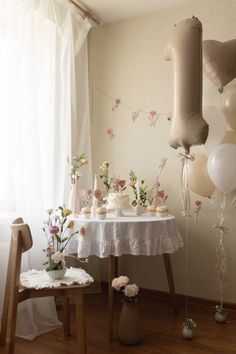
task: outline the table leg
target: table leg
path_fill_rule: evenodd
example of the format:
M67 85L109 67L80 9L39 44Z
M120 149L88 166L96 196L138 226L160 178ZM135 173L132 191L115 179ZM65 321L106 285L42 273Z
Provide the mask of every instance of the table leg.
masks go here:
M108 318L109 316L108 323L108 341L112 341L113 337L113 289L111 286L112 281L115 275L116 261L116 257L112 255L110 255L109 258L109 270L108 289Z
M168 284L170 293L172 300L173 307L174 309L174 313L177 314L178 312L176 301L176 298L174 280L173 275L171 262L170 255L171 254L163 254L164 263L167 276Z

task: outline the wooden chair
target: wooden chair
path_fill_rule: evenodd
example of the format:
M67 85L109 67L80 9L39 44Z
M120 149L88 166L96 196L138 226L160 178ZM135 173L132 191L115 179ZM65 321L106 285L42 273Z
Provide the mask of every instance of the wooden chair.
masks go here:
M21 257L23 252L25 252L31 248L33 243L29 226L23 222L23 221L20 217L11 224L12 235L11 238L9 258L6 282L5 294L3 311L1 324L0 345L6 346L6 353L10 354L14 354L15 331L16 327L17 307L18 303L31 298L54 296L63 296L63 319L64 335L69 337L70 333L69 306L69 298L74 298L76 309L76 320L77 342L78 354L86 354L86 341L85 322L84 299L83 292L90 284L83 285L61 286L57 288L34 289L28 289L20 287L20 277Z

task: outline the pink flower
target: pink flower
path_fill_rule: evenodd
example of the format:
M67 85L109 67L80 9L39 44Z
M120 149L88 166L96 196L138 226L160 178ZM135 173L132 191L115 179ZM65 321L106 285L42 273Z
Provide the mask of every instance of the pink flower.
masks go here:
M114 103L112 107L112 111L114 112L116 108L117 109L118 108L121 102L121 99L120 98L116 98Z
M92 189L88 189L87 192L87 193L89 196L92 195L93 191Z
M118 185L122 188L125 186L126 180L118 180Z
M101 190L97 189L94 191L94 194L95 198L100 199L102 195L102 194Z
M82 159L81 162L83 166L87 165L88 164L88 160L86 159Z
M163 189L162 191L158 191L157 193L157 197L162 198L164 198L165 194Z
M201 207L202 203L201 201L197 200L196 199L195 204L197 207Z
M157 112L153 110L149 112L149 115L151 119L154 119L156 117L157 113Z
M55 235L56 234L59 232L59 228L56 226L51 226L49 230L51 234Z
M78 230L79 234L80 235L85 236L86 232L86 229L84 225L81 225L79 228L79 232Z
M133 181L129 181L128 184L130 187L133 187L135 183Z
M110 135L114 134L113 133L113 129L112 128L108 128L107 130L107 134Z

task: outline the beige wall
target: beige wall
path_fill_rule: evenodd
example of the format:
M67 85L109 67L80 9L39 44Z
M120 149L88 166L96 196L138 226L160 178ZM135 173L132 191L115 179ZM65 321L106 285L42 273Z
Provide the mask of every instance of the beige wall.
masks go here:
M91 86L96 85L115 97L119 97L131 105L148 111L153 109L159 112L167 112L171 110L173 95L173 62L164 62L163 57L164 49L174 24L193 15L198 17L203 25L203 39L229 40L236 37L236 1L222 0L199 0L180 7L161 11L127 20L101 26L91 31L89 52L90 62L90 74ZM167 165L161 177L161 183L168 193L168 205L170 210L176 217L179 228L185 239L184 219L180 215L181 206L180 199L180 162L177 156L177 151L168 146L168 135L171 123L166 118L160 118L155 128L150 127L147 118L141 117L133 124L131 117L131 111L124 107L120 107L115 114L111 113L111 102L108 98L93 90L93 162L94 172L98 172L99 166L103 161L109 161L113 172L121 177L128 178L128 172L133 169L151 185L157 173L157 167L162 156L168 157ZM209 201L192 193L192 200L201 199L203 203L203 208L198 225L194 224L194 218L190 219L189 234L189 294L210 299L216 298L215 280L216 276L215 269L216 260L215 251L217 243L216 232L212 227L216 220L215 212L211 208ZM120 270L123 274L127 274L142 287L163 290L167 290L167 283L161 257L138 257L124 256L122 260ZM236 288L235 284L236 274L236 241L234 211L229 212L226 223L230 228L230 233L225 236L225 244L228 260L228 281L225 288L224 295L224 300L236 302ZM185 293L184 271L185 267L185 250L183 249L172 256L173 266L177 293ZM215 88L208 80L204 78L204 104L218 105L219 96ZM108 127L113 127L115 136L112 140L105 135ZM103 277L106 276L107 264L104 260L102 269Z

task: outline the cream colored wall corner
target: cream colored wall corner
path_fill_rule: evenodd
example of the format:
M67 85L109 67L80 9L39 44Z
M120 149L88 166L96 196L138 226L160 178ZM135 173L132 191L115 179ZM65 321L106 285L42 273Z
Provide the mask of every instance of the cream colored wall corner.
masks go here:
M137 108L141 108L148 111L153 109L159 112L167 112L171 109L173 94L173 63L163 61L164 48L174 24L193 15L198 17L203 25L203 39L229 40L236 37L236 0L199 0L176 8L160 11L147 15L94 28L91 32L89 42L90 78L91 86L96 85L110 94L114 97L118 97ZM113 115L111 109L112 103L108 98L93 89L93 112L92 141L93 165L94 173L98 172L100 164L104 161L109 161L113 172L121 177L128 178L128 172L132 169L150 184L157 174L157 168L162 156L168 157L167 165L161 177L161 183L168 193L168 203L171 213L175 215L183 238L185 238L184 220L180 215L181 206L180 199L180 163L175 150L168 146L168 137L170 122L165 118L160 118L155 128L150 127L147 118L139 117L136 122L132 122L131 111L124 107L120 107ZM194 218L190 219L189 236L189 295L212 299L217 298L215 286L215 266L216 262L215 253L217 242L216 231L211 227L216 221L216 216L208 200L191 193L192 201L199 199L203 201L203 208L198 225L194 224ZM163 264L162 257L138 257L124 256L120 266L120 271L129 276L142 287L163 290L168 290ZM235 285L236 271L236 237L235 233L236 221L233 210L229 214L226 223L230 228L230 232L225 237L225 244L228 260L228 281L224 290L224 300L236 303L236 289ZM185 267L185 250L183 249L172 256L172 261L177 293L185 293L184 271ZM204 104L218 105L219 97L216 88L204 77ZM113 128L115 137L110 140L106 134L106 128ZM103 260L103 278L106 278L107 266Z

